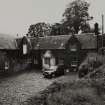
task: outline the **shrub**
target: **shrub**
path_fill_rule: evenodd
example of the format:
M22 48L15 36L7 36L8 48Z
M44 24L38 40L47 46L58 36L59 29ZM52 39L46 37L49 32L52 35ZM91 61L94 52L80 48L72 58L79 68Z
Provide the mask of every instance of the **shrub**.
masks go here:
M74 81L67 83L60 82L62 83L55 82L48 87L48 88L43 91L39 93L34 97L31 97L31 98L26 101L28 102L23 102L22 105L105 105L103 98L102 100L98 92L97 93L97 89L90 80L84 79L85 80L80 80L73 82Z
M105 93L105 64L103 65L95 70L95 71L91 73L86 77L89 78L90 78L92 82L92 86L96 88L97 92L100 96L103 96Z
M79 77L83 77L89 73L89 72L93 72L95 69L99 67L103 64L101 56L97 54L88 54L87 58L85 59L79 67Z

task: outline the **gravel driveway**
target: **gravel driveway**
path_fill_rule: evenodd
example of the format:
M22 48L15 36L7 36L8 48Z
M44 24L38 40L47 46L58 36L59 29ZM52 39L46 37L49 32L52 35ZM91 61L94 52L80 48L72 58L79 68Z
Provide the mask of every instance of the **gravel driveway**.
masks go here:
M0 105L20 105L20 102L24 101L31 96L35 95L35 93L43 90L44 89L54 81L54 79L49 80L44 78L43 77L41 73L31 72L27 72L13 76L2 79L0 79Z

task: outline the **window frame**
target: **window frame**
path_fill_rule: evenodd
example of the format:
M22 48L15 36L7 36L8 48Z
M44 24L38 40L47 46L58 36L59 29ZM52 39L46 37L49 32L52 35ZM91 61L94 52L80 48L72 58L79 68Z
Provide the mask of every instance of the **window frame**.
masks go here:
M50 60L51 62L51 58L50 57L46 57L45 56L44 61L45 64L50 66L51 64Z
M76 52L77 50L77 45L75 44L71 44L73 45L69 45L69 50L72 52Z

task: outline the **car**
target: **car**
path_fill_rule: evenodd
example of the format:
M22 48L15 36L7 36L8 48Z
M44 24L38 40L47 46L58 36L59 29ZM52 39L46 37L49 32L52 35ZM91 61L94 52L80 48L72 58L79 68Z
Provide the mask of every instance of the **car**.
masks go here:
M87 75L89 71L89 64L87 63L85 63L83 64L79 67L78 75L80 79L81 78Z
M52 66L49 68L44 68L43 71L43 76L46 78L51 78L55 76L55 74L54 74L57 68L57 66Z
M72 61L70 68L70 71L77 72L78 70L78 61Z
M51 78L63 75L65 74L65 66L64 65L61 65L57 66L52 66L48 69L44 69L43 72L44 77L47 78Z

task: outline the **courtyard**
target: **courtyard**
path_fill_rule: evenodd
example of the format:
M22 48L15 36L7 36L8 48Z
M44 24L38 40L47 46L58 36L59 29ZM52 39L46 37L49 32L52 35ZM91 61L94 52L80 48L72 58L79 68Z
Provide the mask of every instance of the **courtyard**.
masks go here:
M27 72L26 70L25 72L18 74L17 74L3 78L0 79L0 105L20 105L20 103L27 100L27 98L34 96L35 94L36 93L43 90L52 83L55 79L47 79L43 78L43 76L40 72L30 71Z

